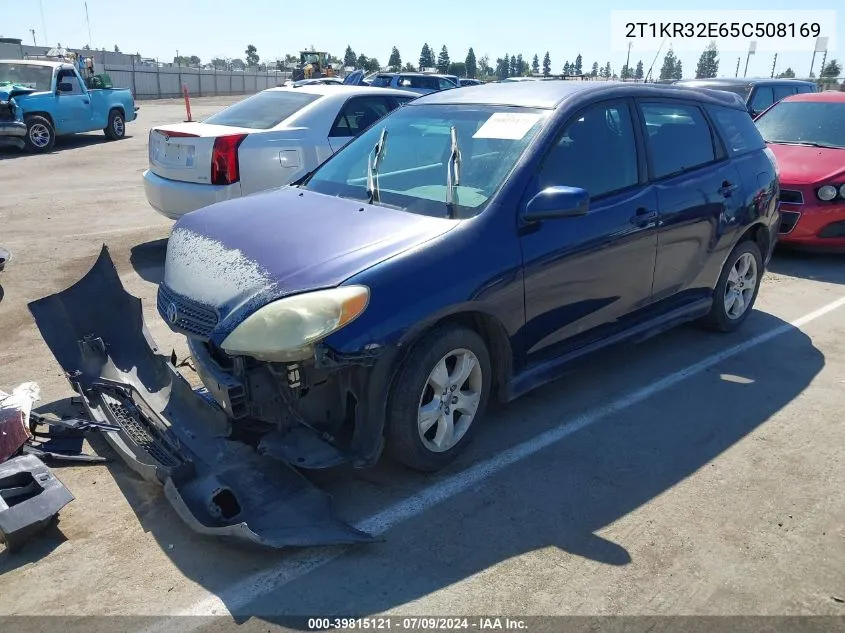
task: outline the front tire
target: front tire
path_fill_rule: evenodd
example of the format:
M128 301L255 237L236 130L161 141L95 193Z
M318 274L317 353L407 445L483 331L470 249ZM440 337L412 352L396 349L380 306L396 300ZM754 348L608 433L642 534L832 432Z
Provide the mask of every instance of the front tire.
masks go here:
M705 324L712 329L723 332L730 332L739 328L751 312L759 290L764 271L762 254L756 241L746 240L737 245L726 261L714 291L714 298L710 313L705 319Z
M438 470L452 461L465 449L485 411L490 392L492 372L489 353L482 338L473 331L459 326L451 325L434 329L420 340L402 366L389 396L386 426L388 451L394 459L413 469L428 472Z
M111 110L109 114L107 127L104 129L104 133L109 140L119 140L125 137L125 120L123 114L118 110Z
M30 115L25 118L25 122L27 126L27 133L24 140L26 148L29 152L36 153L46 153L53 149L55 142L55 131L53 125L47 118L37 115Z

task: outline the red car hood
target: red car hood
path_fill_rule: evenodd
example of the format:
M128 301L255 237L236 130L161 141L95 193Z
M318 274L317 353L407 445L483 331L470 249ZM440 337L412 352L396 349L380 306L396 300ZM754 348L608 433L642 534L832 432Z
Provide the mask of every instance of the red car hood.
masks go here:
M811 185L827 183L839 180L845 173L845 149L820 148L810 146L778 144L770 143L769 147L775 155L780 171L780 179L782 183Z

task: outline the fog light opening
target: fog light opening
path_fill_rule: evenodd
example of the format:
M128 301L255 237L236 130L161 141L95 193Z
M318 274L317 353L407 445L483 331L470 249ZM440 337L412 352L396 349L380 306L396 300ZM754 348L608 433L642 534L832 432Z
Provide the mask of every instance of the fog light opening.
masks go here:
M233 518L241 513L241 508L234 494L231 490L225 488L218 491L213 495L211 500L216 513L228 520Z

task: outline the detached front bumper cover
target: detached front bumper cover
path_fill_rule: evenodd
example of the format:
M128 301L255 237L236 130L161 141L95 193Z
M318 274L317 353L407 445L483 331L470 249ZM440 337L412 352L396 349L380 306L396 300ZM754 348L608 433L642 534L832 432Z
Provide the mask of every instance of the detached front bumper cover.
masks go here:
M147 480L163 483L166 496L182 519L197 532L240 540L270 547L329 545L371 541L375 538L336 519L329 496L312 485L298 470L257 453L250 445L229 439L230 420L221 408L192 389L167 357L159 353L143 322L141 301L125 292L105 245L96 263L86 276L67 290L28 304L41 334L81 398L93 420L121 428L103 434L129 466Z

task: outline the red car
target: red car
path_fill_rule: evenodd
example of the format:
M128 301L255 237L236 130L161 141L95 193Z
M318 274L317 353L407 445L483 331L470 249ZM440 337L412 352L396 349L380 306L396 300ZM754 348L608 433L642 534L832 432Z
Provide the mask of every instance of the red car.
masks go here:
M845 92L825 92L801 94L785 98L761 114L755 121L761 134L776 157L780 172L782 215L779 238L780 244L845 251Z

